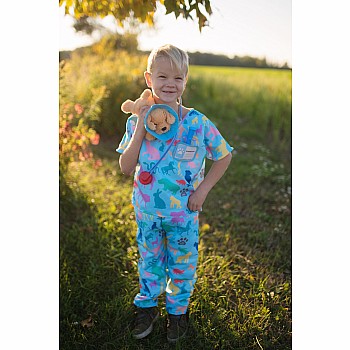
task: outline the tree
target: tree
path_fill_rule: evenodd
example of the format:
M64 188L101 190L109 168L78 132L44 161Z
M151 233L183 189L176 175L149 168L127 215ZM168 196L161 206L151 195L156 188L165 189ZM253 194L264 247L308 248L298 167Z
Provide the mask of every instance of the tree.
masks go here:
M142 23L147 23L151 26L155 25L153 18L158 2L166 7L166 14L174 13L177 19L180 15L187 19L193 19L193 12L198 19L199 30L201 31L203 27L208 25L208 18L212 13L210 0L136 0L105 0L101 1L81 0L59 0L59 6L64 6L65 10L65 14L70 14L77 20L83 19L85 22L88 16L93 18L100 17L102 18L112 14L115 18L119 26L123 26L123 21L131 18L136 19Z

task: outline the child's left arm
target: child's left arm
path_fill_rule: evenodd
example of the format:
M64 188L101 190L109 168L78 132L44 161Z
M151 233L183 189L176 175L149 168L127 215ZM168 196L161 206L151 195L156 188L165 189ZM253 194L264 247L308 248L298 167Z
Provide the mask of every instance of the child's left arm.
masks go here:
M188 200L188 208L192 211L199 211L202 207L205 200L207 196L210 191L220 179L224 174L228 167L230 163L232 158L232 154L230 153L220 160L214 161L205 178L198 187L190 196Z

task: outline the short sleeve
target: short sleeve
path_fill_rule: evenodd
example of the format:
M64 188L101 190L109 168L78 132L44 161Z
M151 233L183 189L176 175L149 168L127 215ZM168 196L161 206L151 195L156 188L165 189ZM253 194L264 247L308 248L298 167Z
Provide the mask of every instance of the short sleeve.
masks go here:
M208 118L204 124L204 141L207 153L206 152L206 157L211 160L215 161L219 160L223 158L232 152L233 148L227 142L220 133L216 126Z
M127 147L131 139L136 126L137 117L134 114L127 119L126 126L126 130L118 147L116 150L119 153L123 153L124 151Z

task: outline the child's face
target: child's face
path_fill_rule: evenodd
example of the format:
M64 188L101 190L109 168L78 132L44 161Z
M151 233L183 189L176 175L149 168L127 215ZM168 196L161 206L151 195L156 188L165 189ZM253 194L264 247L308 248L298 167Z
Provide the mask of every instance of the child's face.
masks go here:
M171 64L170 60L166 58L158 58L154 63L152 73L145 72L145 76L146 82L148 87L152 88L154 97L156 103L162 103L170 105L170 106L176 104L177 99L182 95L185 89L187 78L183 72L179 72L175 66Z

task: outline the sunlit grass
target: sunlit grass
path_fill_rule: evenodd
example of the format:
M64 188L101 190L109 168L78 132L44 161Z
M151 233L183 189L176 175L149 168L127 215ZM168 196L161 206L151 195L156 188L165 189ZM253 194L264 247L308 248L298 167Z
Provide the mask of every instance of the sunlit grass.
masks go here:
M244 146L248 140L254 140L268 146L278 157L290 155L291 149L290 139L291 123L291 71L267 69L191 66L190 71L190 77L184 98L185 104L199 109L213 119L227 138L238 146L242 141ZM229 134L225 134L225 130L230 130Z

